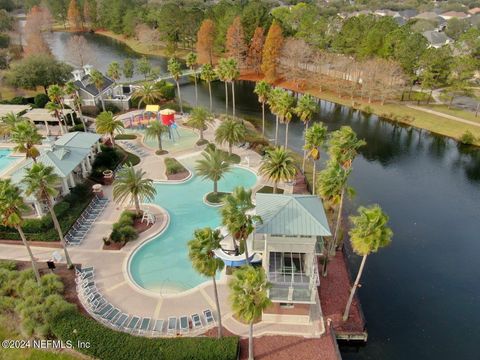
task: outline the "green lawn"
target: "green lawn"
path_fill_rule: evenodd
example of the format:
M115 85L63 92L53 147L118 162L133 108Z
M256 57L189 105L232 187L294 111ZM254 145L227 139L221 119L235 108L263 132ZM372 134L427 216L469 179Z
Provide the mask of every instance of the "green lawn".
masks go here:
M422 105L422 108L423 107L449 115L459 117L469 121L475 122L479 124L480 124L480 113L479 116L475 117L475 113L470 111L454 108L453 107L449 109L447 105L443 105L431 104L429 105Z
M356 108L364 109L368 106L374 114L400 122L405 123L414 127L425 129L436 133L458 139L468 130L472 132L476 138L480 138L480 127L461 123L449 119L425 112L407 107L406 105L399 103L389 103L382 105L379 103L370 103L356 99L353 100L346 97L341 98L332 92L326 91L320 91L312 89L305 91L315 96L325 100L351 107L355 103ZM475 143L480 146L480 139ZM406 117L409 121L405 121Z
M213 192L209 192L206 197L206 201L212 204L221 204L223 201L223 197L231 193L226 192L217 192L217 194L214 194Z
M257 193L261 193L272 194L273 192L273 187L271 186L264 186L258 190ZM283 194L284 192L284 190L279 188L277 190L277 194Z

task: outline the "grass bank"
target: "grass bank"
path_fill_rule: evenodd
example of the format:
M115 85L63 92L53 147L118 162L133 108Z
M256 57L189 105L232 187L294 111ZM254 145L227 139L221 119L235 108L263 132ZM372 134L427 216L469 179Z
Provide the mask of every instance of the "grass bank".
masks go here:
M388 120L397 122L410 126L427 130L432 132L459 140L466 131L470 131L476 138L475 145L480 146L480 128L472 125L466 124L440 116L422 111L410 108L401 103L389 103L383 104L377 103L373 103L357 98L341 97L330 91L325 90L323 91L311 85L306 85L300 92L307 93L324 100L360 110L380 116ZM475 118L473 113L461 110L446 110L446 105L434 110L480 123L480 118L473 120L469 117ZM295 91L300 91L295 87L286 81L281 81L275 84L275 85ZM240 78L244 80L257 81L261 79L257 76L245 75Z

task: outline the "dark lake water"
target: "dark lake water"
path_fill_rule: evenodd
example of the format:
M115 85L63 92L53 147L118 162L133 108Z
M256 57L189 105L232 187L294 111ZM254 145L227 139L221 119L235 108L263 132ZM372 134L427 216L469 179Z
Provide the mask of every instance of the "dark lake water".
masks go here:
M455 141L423 131L402 127L322 100L320 112L314 121L322 120L332 131L343 125L350 125L367 143L354 163L354 168L350 181L357 194L348 208L354 209L359 205L378 203L390 217L390 224L394 232L392 245L368 257L359 295L367 321L369 340L366 346L359 349L341 347L344 360L383 359L394 360L417 359L427 360L450 359L480 359L477 346L480 339L480 260L480 151L459 146ZM98 52L97 57L104 63L136 56L124 46L99 36L88 35L89 40ZM253 83L239 81L236 86L237 114L247 117L261 117L261 109L253 92ZM293 150L300 151L303 143L301 122L294 120L290 126L289 144ZM213 87L215 112L224 112L224 89L222 83L214 83ZM182 96L190 105L194 103L194 86L183 86ZM64 34L58 34L54 43L54 53L61 58ZM208 106L208 89L202 84L198 99L202 105ZM350 256L351 271L356 272L358 265L358 257ZM271 137L274 130L274 118L269 116L267 131ZM156 58L156 66L164 66L165 60ZM281 126L280 139L285 138Z

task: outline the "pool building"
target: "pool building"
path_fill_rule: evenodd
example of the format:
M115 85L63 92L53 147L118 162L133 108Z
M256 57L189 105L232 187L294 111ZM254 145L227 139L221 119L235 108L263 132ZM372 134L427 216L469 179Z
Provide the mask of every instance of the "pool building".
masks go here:
M323 246L323 237L332 235L330 230L322 202L318 197L313 195L267 194L257 193L255 197L256 201L256 214L262 218L263 222L257 225L253 237L253 251L262 254L262 265L271 284L269 295L273 305L263 312L263 321L294 323L310 323L312 310L320 306L317 288L320 284L317 262L317 256L321 253Z

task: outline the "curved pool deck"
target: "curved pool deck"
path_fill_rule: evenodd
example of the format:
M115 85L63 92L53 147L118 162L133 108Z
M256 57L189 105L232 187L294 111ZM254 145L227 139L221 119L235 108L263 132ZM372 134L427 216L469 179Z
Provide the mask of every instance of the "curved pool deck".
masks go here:
M127 270L130 278L136 286L156 294L164 295L186 291L199 285L207 280L196 272L192 267L188 255L187 243L192 237L195 229L206 227L214 228L220 225L220 218L218 208L209 206L203 202L204 195L212 190L212 182L194 175L188 180L180 183L156 182L155 186L158 192L153 203L160 206L168 212L170 219L169 225L163 233L143 243L134 251L129 259ZM238 186L252 188L259 182L256 174L250 170L240 167L233 167L218 184L220 191L231 191ZM195 160L199 157L192 157L182 160L183 164L193 172Z

